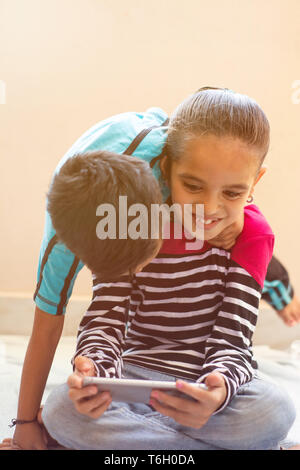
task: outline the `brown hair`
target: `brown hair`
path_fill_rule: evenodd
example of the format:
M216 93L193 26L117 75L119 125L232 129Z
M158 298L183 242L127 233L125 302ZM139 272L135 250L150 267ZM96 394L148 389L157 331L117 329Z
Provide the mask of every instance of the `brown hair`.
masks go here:
M112 280L126 272L131 272L139 265L155 254L160 242L159 240L151 237L134 239L130 238L120 239L118 232L119 208L119 195L127 196L127 206L138 203L145 205L148 210L148 226L150 230L151 204L161 204L161 194L158 182L153 175L148 163L136 157L104 151L97 151L74 155L68 159L54 177L48 193L48 199L47 208L50 214L59 241L63 243L95 273L103 280ZM117 235L115 239L110 238L100 239L96 233L96 227L100 219L96 215L96 210L99 204L108 203L114 206L116 215Z
M226 88L203 87L183 101L176 109L172 115L170 120L164 152L168 157L165 168L164 179L169 181L172 161L178 161L183 153L187 142L196 137L210 134L220 137L230 137L237 138L248 145L257 149L259 155L259 169L268 151L270 135L270 128L268 120L265 114L258 104L251 98L246 95L240 94Z

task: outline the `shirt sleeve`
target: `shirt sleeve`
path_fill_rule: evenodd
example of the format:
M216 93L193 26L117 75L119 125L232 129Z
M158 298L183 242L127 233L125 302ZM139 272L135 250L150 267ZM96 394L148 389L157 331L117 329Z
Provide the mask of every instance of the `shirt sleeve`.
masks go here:
M287 305L291 302L294 294L294 290L291 284L288 272L279 260L274 256L273 256L269 264L266 277L264 284L262 295L262 299L269 303L275 310L281 310Z
M52 225L50 214L46 210L46 217L44 234L39 257L36 288L33 299L38 307L45 312L56 315L60 315L65 313L67 305L73 289L75 280L79 272L84 265L66 246L58 241L55 230Z
M224 403L217 411L218 412L225 408L236 393L239 387L252 379L253 375L252 354L252 337L256 324L259 304L261 293L261 288L249 273L244 269L238 265L232 265L228 270L224 297L211 334L206 343L205 354L205 360L203 365L202 374L197 382L204 382L208 374L217 371L221 373L225 379L227 390L227 397Z
M111 378L116 377L121 378L123 367L122 354L124 346L126 328L129 316L130 302L133 289L133 279L129 276L125 275L113 282L101 282L98 278L94 277L93 282L93 299L79 326L76 351L72 361L74 367L74 360L77 356L82 355L91 359L94 363L97 376Z
M227 390L227 396L225 401L216 413L224 409L237 392L240 386L250 381L254 374L252 352L252 337L256 326L263 283L266 273L268 264L272 256L274 237L271 233L248 239L244 246L244 251L241 246L237 248L236 259L240 260L241 264L231 258L227 269L224 296L211 334L206 343L205 358L201 377L197 380L202 383L209 373L216 371L220 372L225 379ZM261 261L255 263L255 259L250 260L255 252ZM246 257L250 252L250 258ZM242 263L243 259L248 262ZM250 269L245 269L245 265Z

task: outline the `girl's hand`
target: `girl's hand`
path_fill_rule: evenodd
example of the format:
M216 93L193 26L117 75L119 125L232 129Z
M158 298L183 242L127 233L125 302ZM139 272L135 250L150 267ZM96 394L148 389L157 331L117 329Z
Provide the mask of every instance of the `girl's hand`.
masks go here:
M238 220L224 229L218 236L212 239L208 240L209 243L214 246L228 250L232 248L234 245L238 236L240 235L243 229L244 225L244 214L243 212L239 220Z
M91 418L96 419L100 417L107 409L111 402L111 396L109 392L98 393L98 389L95 385L91 385L83 387L83 376L94 376L96 375L93 361L86 357L82 356L76 357L74 362L75 366L75 372L69 377L67 382L69 387L69 396L78 412Z
M171 396L161 391L157 390L152 390L150 403L153 407L157 411L164 415L172 418L181 425L188 426L199 430L208 420L213 413L224 403L227 395L227 390L224 378L219 372L213 372L206 377L205 383L209 389L207 391L197 387L193 384L182 381L177 381L175 386L182 392L196 399L195 402L188 399Z

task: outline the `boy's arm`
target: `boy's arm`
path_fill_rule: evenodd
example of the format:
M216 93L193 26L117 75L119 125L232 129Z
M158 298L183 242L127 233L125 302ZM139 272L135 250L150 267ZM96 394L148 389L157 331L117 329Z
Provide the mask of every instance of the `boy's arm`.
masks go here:
M268 302L287 326L293 326L300 323L300 301L296 295L290 280L288 272L281 262L274 256L273 256L269 264L262 295L262 299Z
M22 374L18 405L17 419L24 420L32 420L37 417L46 383L58 342L61 336L64 320L64 316L57 316L51 315L43 311L36 307L33 327L24 362ZM31 423L16 425L14 436L14 443L23 449L45 449L46 446L42 436L42 431L40 425L36 422Z
M286 269L278 259L274 255L269 264L265 281L262 295L262 299L269 303L275 310L280 311L285 307L291 302L294 295L294 291L290 281L289 275Z
M59 242L51 220L50 214L46 211L45 225L43 239L40 250L38 266L36 289L34 295L34 300L38 308L43 311L57 316L64 315L68 301L71 295L76 277L84 265L65 245Z

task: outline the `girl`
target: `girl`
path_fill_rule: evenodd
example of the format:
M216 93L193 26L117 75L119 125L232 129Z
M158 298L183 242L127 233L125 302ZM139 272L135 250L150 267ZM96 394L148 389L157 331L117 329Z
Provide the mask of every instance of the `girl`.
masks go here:
M274 235L256 205L249 205L244 217L244 206L252 201L255 186L265 172L262 165L269 147L269 124L261 108L249 97L224 89L203 88L187 99L177 108L170 121L165 152L160 160L163 179L170 191L169 204L193 204L193 230L199 222L196 216L196 204L204 204L204 246L199 250L186 250L186 237L165 239L158 255L137 274L124 276L117 282L104 283L94 277L94 298L80 325L74 363L75 371L64 384L49 396L41 416L48 431L62 446L77 449L278 449L280 441L285 438L294 420L294 408L288 397L274 385L263 380L257 374L251 346L263 284L273 249ZM112 403L108 392L98 393L95 386L82 387L82 375L94 375L110 377L145 378L156 380L176 380L177 387L196 401L172 396L157 390L153 391L149 405L139 404ZM214 247L209 242L233 223L241 223L244 219L243 230L231 251ZM126 304L130 301L129 326L126 333ZM193 382L206 383L208 390L196 388Z

